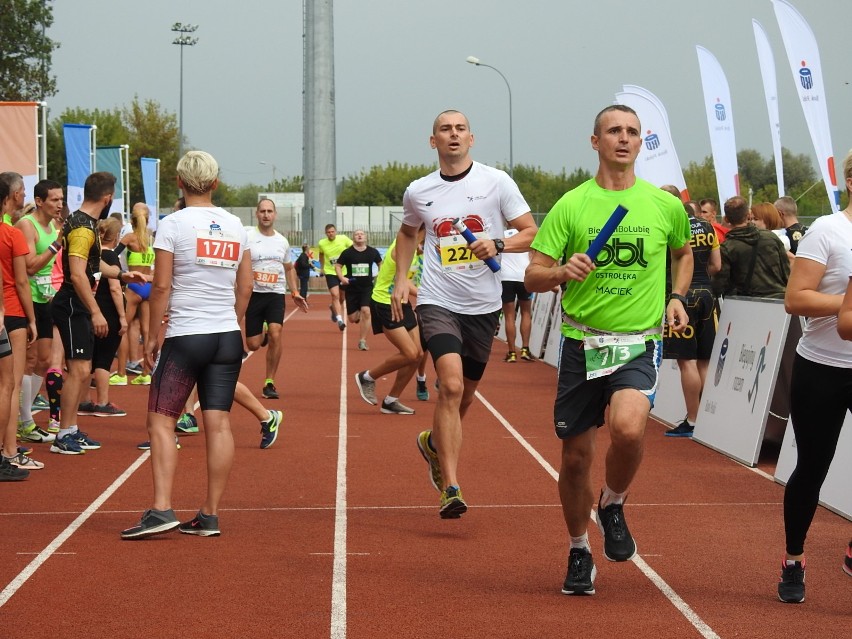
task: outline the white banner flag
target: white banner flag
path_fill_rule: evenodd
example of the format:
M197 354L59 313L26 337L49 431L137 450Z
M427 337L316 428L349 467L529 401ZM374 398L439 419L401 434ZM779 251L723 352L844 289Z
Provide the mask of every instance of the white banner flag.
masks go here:
M797 90L828 195L832 211L839 210L840 194L838 190L832 149L823 79L818 46L814 35L808 24L797 10L785 0L772 0L774 9Z
M753 19L752 21L756 46L767 106L775 163L776 177L779 197L785 195L780 127L780 120L777 95L777 88L776 69L773 54L765 31L760 23Z
M729 86L725 75L715 56L702 46L696 46L711 144L711 149L715 170L719 201L721 205L728 199L739 194L739 184L733 116Z
M659 186L670 184L677 186L684 201L689 199L687 188L682 170L671 135L667 114L663 103L652 93L641 87L633 85L624 85L622 92L616 94L616 102L632 108L637 114L642 125L643 143L635 165L635 169L637 176Z

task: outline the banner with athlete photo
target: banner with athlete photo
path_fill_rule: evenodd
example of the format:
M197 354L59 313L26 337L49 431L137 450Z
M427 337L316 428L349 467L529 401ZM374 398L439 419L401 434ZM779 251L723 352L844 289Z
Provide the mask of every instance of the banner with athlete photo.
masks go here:
M141 172L144 198L150 212L149 216L148 227L152 232L156 232L159 216L159 191L160 169L160 159L141 157Z
M22 102L0 102L0 151L0 166L3 171L12 171L18 173L23 177L25 186L25 202L32 202L34 185L39 179L39 167L40 161L38 127L40 105L36 103Z
M773 53L766 32L758 21L753 19L752 22L759 63L767 106L768 115L775 162L776 178L779 197L785 195L780 127L780 120L778 102L776 68Z
M840 194L838 190L834 159L831 143L825 90L817 41L810 27L801 14L789 3L784 0L772 0L774 9L795 83L828 196L832 212L840 209Z
M624 85L622 91L616 94L616 103L631 107L636 112L642 126L643 143L635 164L636 175L659 187L668 184L677 186L684 200L688 200L689 196L682 169L672 138L667 113L663 104L655 94L641 87L634 85Z
M713 54L704 47L696 46L712 153L715 170L719 202L723 203L732 197L740 194L733 113L729 87L724 71Z
M78 210L83 200L83 188L87 177L94 171L96 127L92 125L76 124L63 124L63 133L66 153L67 173L68 184L67 189L67 204L71 212Z

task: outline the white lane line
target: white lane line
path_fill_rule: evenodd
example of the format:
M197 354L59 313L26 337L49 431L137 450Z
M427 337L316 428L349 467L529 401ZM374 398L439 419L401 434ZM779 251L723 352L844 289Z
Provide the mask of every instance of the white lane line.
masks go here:
M94 514L102 504L114 494L150 456L150 451L146 451L132 464L99 496L81 513L51 542L0 592L0 608L2 608L17 591L34 573L46 561Z
M347 562L347 485L346 481L347 465L347 382L348 378L347 365L346 331L342 331L341 365L339 429L338 436L336 494L335 507L334 551L332 582L331 603L330 635L332 639L345 639L347 630Z
M671 587L637 554L632 560L642 573L646 576L698 631L706 639L721 639ZM513 437L530 453L553 479L558 481L558 473L511 425L477 390L475 395ZM591 518L596 521L595 513L591 512Z

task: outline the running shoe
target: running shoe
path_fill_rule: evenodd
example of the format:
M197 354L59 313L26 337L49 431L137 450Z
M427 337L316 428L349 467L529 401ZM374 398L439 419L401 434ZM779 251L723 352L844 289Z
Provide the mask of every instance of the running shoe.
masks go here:
M184 434L194 434L199 432L199 429L197 421L193 414L183 413L176 422L175 431Z
M604 539L604 555L609 561L622 562L631 559L636 553L636 544L630 533L624 518L623 504L612 504L602 509L599 502L597 510L597 522Z
M515 351L509 351L505 357L503 362L510 363L514 363L518 360L517 359Z
M33 420L29 420L25 422L18 421L17 428L17 437L21 439L27 439L28 435L36 429L36 425Z
M91 439L88 436L85 432L78 430L71 435L76 439L82 450L95 450L101 448L101 443Z
M337 324L340 331L344 331L346 326L345 322L341 319L342 320L337 320Z
M562 589L562 594L571 595L595 595L594 581L596 576L596 568L591 554L589 550L585 548L571 548L569 553L567 574Z
M104 405L94 405L94 416L101 417L111 417L126 416L127 412L111 403L108 403Z
M796 561L791 564L782 559L782 567L781 574L778 585L778 594L779 600L785 603L801 603L805 601L805 561Z
M150 441L144 441L137 445L137 449L145 451L150 450ZM175 435L175 441L176 447L179 451L181 448L177 434Z
M30 455L32 451L32 447L18 446L16 447L17 454Z
M423 401L429 401L429 393L426 382L425 380L421 381L418 380L416 383L416 396L418 400Z
M153 509L149 509L144 512L138 524L121 532L121 539L140 539L169 532L179 527L179 523L172 509L162 511Z
M125 368L127 373L130 373L136 375L142 374L143 370L142 362L141 361L127 362Z
M141 374L136 377L129 383L132 385L151 385L151 377L152 376L148 375Z
M367 343L365 339L361 339L358 343L358 350L362 351L366 351L369 350Z
M50 433L55 434L59 432L60 428L60 424L59 420L52 419L49 419L47 431Z
M663 434L668 437L684 437L689 438L693 437L694 431L694 427L689 424L687 420L685 420L676 427L668 430Z
M26 441L40 443L52 443L55 439L55 435L44 430L37 426L22 438Z
M852 541L850 541L848 546L844 560L843 569L846 574L852 577Z
M62 437L56 437L55 441L51 444L50 452L59 454L70 455L80 455L85 453L85 450L81 447L79 443L72 433L69 433Z
M413 415L415 413L414 409L404 405L399 400L395 400L392 402L388 402L384 399L381 406L381 413L388 414Z
M266 449L273 445L277 438L279 433L279 428L283 420L283 412L276 410L274 411L270 410L268 420L261 422L261 436L260 449Z
M21 469L9 463L0 454L0 482L24 481L30 475L28 470Z
M78 404L78 415L90 416L94 414L94 403L90 401L86 401Z
M37 394L32 403L31 410L34 412L49 409L49 404L48 400L44 398L41 394Z
M420 433L417 439L417 446L422 456L429 466L430 474L430 480L434 488L441 493L442 477L442 473L439 460L437 453L430 443L431 431L427 430Z
M199 510L195 517L191 520L185 523L181 523L178 527L179 532L199 536L220 536L218 515L205 515Z
M534 360L528 347L522 347L520 357L522 360L530 362Z
M26 470L36 470L44 468L44 464L29 457L21 453L19 453L12 457L3 457L4 461L18 468Z
M442 519L456 519L461 517L467 510L467 506L463 499L461 491L458 486L448 486L441 494L441 505L439 513Z
M355 378L356 385L363 400L371 405L377 405L377 401L375 391L375 381L368 381L364 376L367 371L356 373Z
M262 394L264 398L271 399L279 399L279 394L273 382L267 382L262 390Z
M112 374L109 379L109 386L125 386L128 384L127 375L120 375L118 373Z

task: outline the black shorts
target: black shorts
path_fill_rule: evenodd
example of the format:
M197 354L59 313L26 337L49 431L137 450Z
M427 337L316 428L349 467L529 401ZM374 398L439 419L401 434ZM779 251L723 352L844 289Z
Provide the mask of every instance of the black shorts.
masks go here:
M455 313L436 305L422 303L415 308L423 340L434 361L449 353L456 353L461 356L464 377L474 381L481 379L490 355L495 332L498 324L500 311L478 315L466 315Z
M590 380L586 380L586 364L582 341L563 337L561 347L556 398L554 406L554 423L557 437L564 439L581 434L591 428L603 425L605 410L614 391L630 388L638 390L647 396L651 407L653 406L659 375L662 346L659 340L647 340L646 352L609 375Z
M717 303L711 291L706 288L696 288L689 290L685 307L689 317L689 322L683 333L678 334L671 331L667 325L663 334L663 358L668 359L701 360L710 360L718 324L718 308Z
M362 308L371 306L372 287L365 289L350 286L343 287L345 296L347 311L349 314L353 314Z
M243 342L240 330L223 333L181 336L165 339L154 368L148 402L148 411L177 419L181 414L192 389L197 383L199 402L202 410L213 410L230 411L233 401L235 388L241 367Z
M263 330L263 322L270 323L283 324L283 320L285 308L285 295L277 293L263 293L253 292L250 298L245 315L245 323L246 337L260 335Z
M330 291L333 288L340 286L340 282L339 278L335 275L325 274L325 276L327 287Z
M28 326L28 321L26 317L12 316L8 315L4 317L4 325L8 334L18 330L26 330Z
M74 294L68 293L63 287L52 300L52 312L54 324L57 328L63 345L64 354L66 359L92 360L94 344L94 333L90 314L81 301Z
M36 322L37 334L37 339L53 339L53 318L51 306L52 302L44 303L37 303L33 302L34 313Z
M408 302L402 306L403 313L403 317L402 321L396 322L392 318L390 305L381 303L371 300L371 322L373 334L378 335L383 333L384 329L391 330L399 328L403 328L407 331L413 330L417 325L417 319L411 306Z
M503 304L512 303L516 301L529 301L532 294L528 291L526 289L523 282L517 281L502 281L502 300Z
M120 317L114 312L111 314L105 314L109 330L107 336L103 338L95 337L94 342L92 362L92 370L97 369L102 369L108 371L112 371L112 364L121 341L120 330Z

